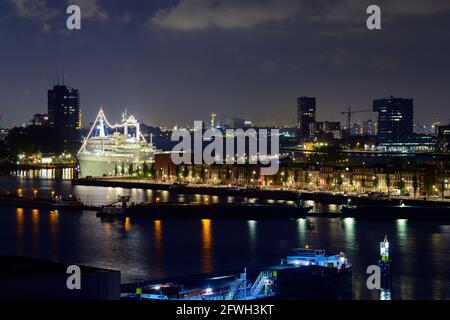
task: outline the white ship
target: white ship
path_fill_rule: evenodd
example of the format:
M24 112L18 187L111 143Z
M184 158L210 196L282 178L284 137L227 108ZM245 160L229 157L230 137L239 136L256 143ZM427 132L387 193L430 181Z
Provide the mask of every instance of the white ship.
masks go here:
M140 127L139 123L133 116L126 113L122 114L122 123L113 125L108 122L102 109L101 108L92 127L77 155L78 162L80 167L80 174L85 177L95 177L119 175L125 175L130 174L130 167L135 172L142 170L144 163L150 164L154 162L154 157L155 149L151 141L148 143L140 131Z

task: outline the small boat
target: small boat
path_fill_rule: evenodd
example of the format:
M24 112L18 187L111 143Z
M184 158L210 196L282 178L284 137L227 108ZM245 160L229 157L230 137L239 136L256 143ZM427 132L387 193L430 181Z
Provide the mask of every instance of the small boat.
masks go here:
M71 195L69 197L57 196L55 198L53 205L55 208L59 208L63 209L64 208L79 209L83 207L83 203Z
M281 265L307 266L318 266L330 268L335 268L338 270L347 270L351 269L352 265L346 255L342 252L337 255L326 256L325 250L316 250L307 248L305 249L296 249L293 254L287 256L281 260Z

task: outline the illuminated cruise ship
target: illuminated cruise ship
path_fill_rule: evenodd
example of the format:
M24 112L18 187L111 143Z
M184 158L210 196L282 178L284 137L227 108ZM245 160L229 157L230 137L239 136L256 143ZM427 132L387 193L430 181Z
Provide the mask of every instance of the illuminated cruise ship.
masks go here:
M80 174L85 177L93 176L91 177L108 176L118 174L128 174L132 164L133 173L142 168L145 161L148 164L154 162L154 157L155 149L152 142L148 143L140 131L140 124L133 116L126 113L122 114L122 123L113 125L108 122L102 109L100 109L93 126L78 153L77 157L80 168Z

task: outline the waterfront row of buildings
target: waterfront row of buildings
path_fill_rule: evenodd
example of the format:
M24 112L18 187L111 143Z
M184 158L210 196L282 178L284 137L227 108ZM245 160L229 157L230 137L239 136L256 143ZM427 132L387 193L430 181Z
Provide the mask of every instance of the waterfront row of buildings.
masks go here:
M210 166L200 165L174 165L170 159L170 154L160 154L155 155L155 172L152 178L159 182L183 182L197 184L228 185L268 187L291 188L315 191L348 192L364 193L369 192L376 192L394 195L429 196L434 195L444 197L450 197L450 170L448 163L442 162L431 163L424 165L415 165L406 162L404 167L397 165L370 165L348 166L314 165L302 163L289 163L281 164L280 169L276 175L270 176L262 176L260 165L214 165Z

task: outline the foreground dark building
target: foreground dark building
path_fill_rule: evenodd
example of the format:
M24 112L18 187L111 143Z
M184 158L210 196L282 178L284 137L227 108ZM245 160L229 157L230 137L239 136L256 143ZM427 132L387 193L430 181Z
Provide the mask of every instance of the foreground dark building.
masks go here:
M81 271L81 290L68 290L66 282L70 274L67 274L67 269L71 264L24 257L10 256L0 256L0 300L14 300L19 299L26 300L120 300L120 282L121 276L119 271L115 271L83 266L79 266Z

